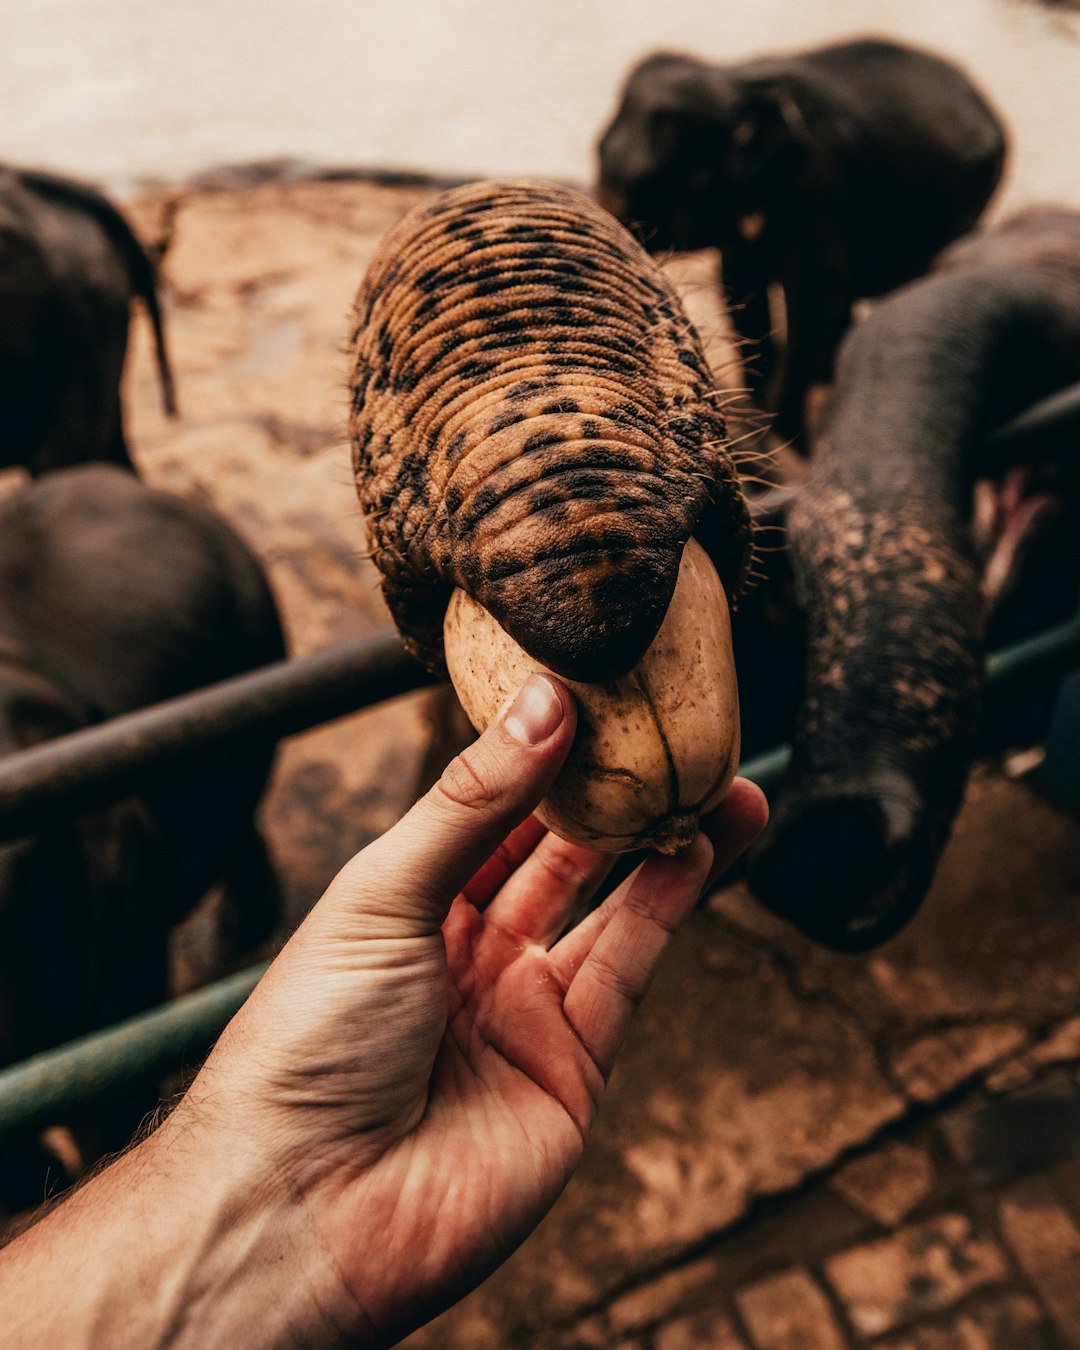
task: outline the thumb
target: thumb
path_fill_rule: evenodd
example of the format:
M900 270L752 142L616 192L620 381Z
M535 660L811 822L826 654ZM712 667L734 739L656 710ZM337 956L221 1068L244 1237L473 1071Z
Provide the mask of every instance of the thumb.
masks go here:
M449 764L438 781L397 824L344 868L337 881L356 905L375 905L382 914L418 921L424 932L439 928L454 897L504 839L542 801L567 756L576 728L576 708L571 694L555 679L535 673L512 696L483 734Z

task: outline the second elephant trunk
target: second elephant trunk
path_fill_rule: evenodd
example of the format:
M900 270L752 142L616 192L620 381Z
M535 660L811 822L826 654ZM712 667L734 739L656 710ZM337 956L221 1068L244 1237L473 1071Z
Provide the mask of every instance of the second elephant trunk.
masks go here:
M805 488L790 518L790 545L807 631L807 675L790 772L768 829L750 859L750 882L764 902L815 938L839 949L861 950L882 942L912 916L924 894L961 798L978 715L983 661L984 605L968 527L974 478L1002 466L985 463L985 439L993 427L1048 392L1080 377L1080 218L1064 213L1035 214L962 246L945 270L894 294L850 334L840 354L833 406Z

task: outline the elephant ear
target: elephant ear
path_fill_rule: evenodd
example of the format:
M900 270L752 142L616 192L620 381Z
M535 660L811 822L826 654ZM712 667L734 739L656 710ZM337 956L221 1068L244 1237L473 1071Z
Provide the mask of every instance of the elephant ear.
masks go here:
M768 213L781 204L805 165L810 150L810 135L797 103L789 91L777 84L755 86L743 92L733 109L727 163L728 180L744 216L754 212Z

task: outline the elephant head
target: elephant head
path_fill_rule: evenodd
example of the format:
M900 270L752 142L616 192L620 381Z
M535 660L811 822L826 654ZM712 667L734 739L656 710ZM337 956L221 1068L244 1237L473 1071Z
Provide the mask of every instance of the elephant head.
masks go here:
M685 56L651 55L630 74L615 116L599 144L599 198L618 218L631 225L651 250L717 247L733 327L748 358L743 378L757 399L775 415L775 433L805 450L804 402L813 385L830 380L835 355L857 299L878 296L924 273L939 250L974 225L999 180L1005 153L1004 133L997 116L959 68L929 53L892 42L862 39L730 65L711 65Z
M1034 212L957 247L938 272L886 298L847 338L839 355L833 400L821 443L789 520L791 558L806 624L806 679L788 779L748 869L753 889L770 907L830 946L857 951L880 943L909 919L922 899L960 801L978 719L984 650L985 606L971 532L973 484L1008 467L992 449L990 432L1035 400L1080 378L1080 214Z
M566 677L596 682L632 669L655 636L673 593L682 547L692 533L705 546L732 596L740 588L748 562L752 530L700 344L667 278L623 228L581 193L559 187L512 183L478 183L443 194L393 228L366 273L356 301L351 429L356 477L374 559L384 575L384 593L407 646L433 670L443 674L442 623L452 589L459 586L486 608L527 652Z
M659 53L645 58L628 76L617 112L599 142L599 201L618 218L634 226L649 251L697 249L725 244L757 228L757 221L784 199L805 163L809 147L808 131L795 103L775 81L746 79L739 68L716 67L687 56Z

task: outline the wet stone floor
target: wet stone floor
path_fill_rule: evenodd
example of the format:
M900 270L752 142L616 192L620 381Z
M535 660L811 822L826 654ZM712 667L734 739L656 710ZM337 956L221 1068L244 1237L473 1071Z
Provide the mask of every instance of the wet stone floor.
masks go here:
M407 1342L415 1350L570 1350L571 1346L627 1350L821 1350L868 1345L880 1350L1022 1350L1080 1345L1080 830L1022 782L980 765L931 894L915 923L879 951L855 959L820 951L762 912L739 884L715 893L681 932L633 1028L578 1174L534 1235L482 1288ZM161 414L145 321L137 319L126 395L134 456L147 480L217 505L265 559L297 654L389 627L365 548L344 436L347 311L366 262L384 231L431 186L364 182L224 180L145 195L129 204L134 223L161 258L182 416L170 422ZM429 694L421 691L297 737L283 746L263 818L285 884L287 933L347 856L390 825L412 799L427 743ZM671 264L717 366L729 362L706 259ZM200 944L198 915L176 942L177 989L216 973Z

